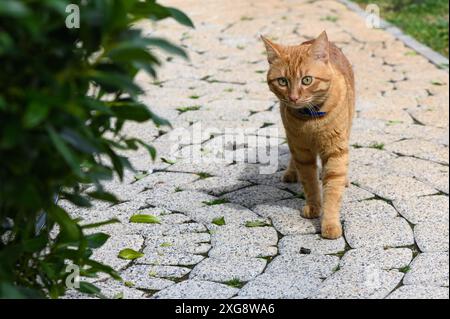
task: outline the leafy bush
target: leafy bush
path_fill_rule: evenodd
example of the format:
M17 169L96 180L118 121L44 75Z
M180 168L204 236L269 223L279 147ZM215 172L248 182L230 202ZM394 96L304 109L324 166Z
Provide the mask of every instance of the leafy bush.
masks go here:
M142 19L160 20L170 17L187 26L193 26L188 17L179 10L157 4L155 0L0 0L0 7L0 215L0 297L59 297L65 293L66 265L72 263L79 266L81 276L92 277L101 271L119 279L118 275L114 270L91 259L92 250L101 246L108 238L107 234L98 233L86 235L85 230L99 225L82 225L54 202L57 195L79 206L89 206L92 199L115 201L114 195L103 191L100 183L116 174L121 178L130 163L125 157L118 154L119 150L135 150L139 147L146 147L152 157L156 151L138 138L125 136L121 129L126 121L144 122L151 120L157 125L169 125L166 121L157 116L137 99L142 89L132 80L141 68L155 77L155 67L161 63L149 48L156 47L177 55L186 56L183 50L160 38L143 36L141 30L129 26ZM68 3L78 4L80 11L80 28L68 29L66 25ZM81 292L98 293L98 288L83 281L79 288ZM80 184L96 184L95 190L87 193L80 192ZM36 224L43 211L47 213L46 222L41 229L36 229Z

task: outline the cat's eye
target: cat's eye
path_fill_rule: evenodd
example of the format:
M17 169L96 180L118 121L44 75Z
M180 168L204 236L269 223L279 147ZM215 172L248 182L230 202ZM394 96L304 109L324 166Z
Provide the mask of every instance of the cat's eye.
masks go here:
M280 86L284 87L288 85L288 80L286 78L282 77L280 78L278 78L277 81Z
M302 78L302 84L305 85L310 85L312 83L313 79L313 77L311 76L306 76Z

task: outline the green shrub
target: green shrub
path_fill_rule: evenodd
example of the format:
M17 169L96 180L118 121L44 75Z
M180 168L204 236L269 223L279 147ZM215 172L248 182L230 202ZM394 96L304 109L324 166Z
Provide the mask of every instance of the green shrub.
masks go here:
M0 298L47 297L55 298L65 294L66 266L72 263L79 266L81 277L94 277L99 271L120 279L114 270L91 259L93 249L101 247L109 236L101 233L86 235L84 230L98 225L82 225L54 202L55 194L79 206L89 206L91 198L115 202L115 196L103 191L100 183L116 174L122 179L125 169L130 167L129 160L117 153L124 150L135 150L139 147L147 148L151 156L155 157L155 150L137 138L125 135L122 128L126 121L144 122L152 120L157 126L170 124L157 116L138 100L141 89L133 80L139 70L145 70L155 77L159 61L150 48L157 47L172 54L187 56L183 50L160 38L143 36L140 30L130 26L142 19L160 20L170 17L187 26L193 26L188 17L179 10L159 5L153 0L0 0L0 7L0 282ZM66 6L70 3L78 4L80 11L80 28L68 29L66 25ZM98 288L83 281L78 289L83 292L98 293ZM43 229L36 229L36 222L44 210L47 214ZM86 194L80 191L81 184L94 184L96 189Z

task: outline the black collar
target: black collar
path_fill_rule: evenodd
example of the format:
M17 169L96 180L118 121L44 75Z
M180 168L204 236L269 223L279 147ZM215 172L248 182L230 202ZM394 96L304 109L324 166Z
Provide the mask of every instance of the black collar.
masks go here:
M294 108L291 108L292 112L297 116L301 117L302 118L319 118L323 117L328 113L320 111L320 109L321 105L319 106L314 106L310 108L302 108L298 109Z

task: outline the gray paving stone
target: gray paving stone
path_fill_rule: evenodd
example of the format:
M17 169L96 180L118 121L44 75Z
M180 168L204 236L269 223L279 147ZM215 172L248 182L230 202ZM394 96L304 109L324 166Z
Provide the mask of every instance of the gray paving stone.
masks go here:
M441 163L448 164L449 160L449 148L435 143L418 139L407 139L387 145L386 148L391 151L404 155L408 156L412 156Z
M246 207L250 207L267 202L272 201L294 197L291 193L272 187L263 185L256 185L258 186L253 186L239 190L223 195L223 197L233 203L242 205Z
M119 235L118 237L116 233L116 236L111 236L103 246L98 249L95 249L91 258L92 259L110 266L114 269L118 270L122 269L128 265L131 262L128 260L119 259L118 256L119 252L123 249L128 248L138 251L140 251L144 242L143 236L135 235Z
M449 286L449 254L444 252L434 252L432 253L423 253L418 255L413 261L411 265L411 269L405 276L403 283L406 285L438 286Z
M269 264L265 272L267 274L292 274L300 277L303 276L318 278L325 278L331 275L339 264L339 258L336 256L328 256L313 254L308 255L304 254L302 255L296 254L279 255Z
M317 219L309 219L303 218L300 214L300 209L304 206L304 201L299 199L288 199L275 202L272 202L255 206L252 209L261 216L271 219L273 224L277 231L284 235L311 234L318 233L320 230L320 221Z
M222 284L211 282L205 281L191 280L187 280L172 286L157 293L152 298L159 299L225 299L230 298L237 294L239 290Z
M426 196L414 198L410 198L407 200L402 200L394 201L393 204L399 213L410 222L414 224L417 224L421 222L425 222L430 220L435 221L439 221L443 223L448 223L449 217L449 198L446 196L439 195L437 196Z
M435 194L437 190L415 179L407 177L402 177L390 175L386 176L377 176L369 175L360 176L356 181L361 187L383 198L391 200L396 200L419 196Z
M379 248L361 248L357 249L352 249L346 252L342 258L340 264L340 268L351 267L376 267L384 270L399 269L408 266L412 260L413 254L411 250L407 248L393 248L389 249Z
M312 297L315 299L378 299L386 297L400 282L403 276L403 274L395 270L390 271L380 270L378 268L364 267L350 267L348 268L344 268L338 271L325 280Z
M302 248L307 249L313 254L332 254L340 252L345 250L345 241L342 237L338 239L334 240L323 239L320 235L316 234L309 235L292 235L283 237L280 241L279 245L279 249L281 254L297 254L301 253Z
M344 229L345 237L349 245L353 248L396 247L406 246L414 244L413 232L406 220L400 217L392 218L379 218L381 219L376 218L355 218L348 221L344 224Z
M205 256L182 252L156 253L150 250L144 250L144 256L137 261L138 264L161 265L186 266L191 266L197 264L205 258Z
M301 276L290 274L276 273L278 274L267 274L265 273L247 284L240 290L239 297L255 299L304 299L310 297L317 289L321 282L321 280L316 278L305 276Z
M159 278L154 277L150 271L150 266L146 265L133 265L121 273L121 277L125 282L132 283L134 288L153 290L161 290L170 286L174 284L174 282L170 280Z
M359 201L367 199L375 197L373 196L375 195L361 188L351 184L346 188L342 199L343 203Z
M429 221L425 221L418 224L414 227L414 233L417 244L419 248L422 252L426 252L449 251L449 222L435 221L431 220Z
M209 257L216 257L220 258L226 256L255 257L263 257L276 255L278 250L276 246L278 241L278 237L274 228L270 227L258 227L250 228L246 227L222 226L212 234L211 242L213 247L209 252Z
M446 287L438 287L407 285L398 288L389 295L386 299L449 299L449 289Z
M210 195L219 196L225 193L229 192L246 187L251 185L251 183L245 181L241 181L225 177L209 177L211 178L201 179L189 184L185 185L182 189L189 190L193 190L202 192L210 194Z
M214 225L210 225L214 220L218 218L224 217L226 225L238 225L243 226L249 221L263 220L263 219L247 208L240 205L229 203L215 205L209 206L205 206L187 213L192 219L198 222L207 225L211 230Z
M266 260L259 258L234 258L225 257L221 258L207 258L196 266L192 271L190 275L191 279L212 281L219 282L227 282L233 280L238 280L242 282L246 282L252 280L258 275L262 273L266 265Z
M167 278L171 279L174 278L178 279L182 278L190 273L191 269L190 268L173 266L147 266L148 268L148 272L151 276L159 278Z
M184 212L184 213L205 206L204 202L208 202L217 199L217 197L211 196L200 192L192 191L186 191L174 192L174 189L158 188L148 194L147 200L147 204L160 207L166 208L173 211Z
M386 202L381 200L364 200L364 201L345 203L343 203L341 210L341 217L344 221L347 220L362 218L395 218L398 214L394 207L390 205Z

